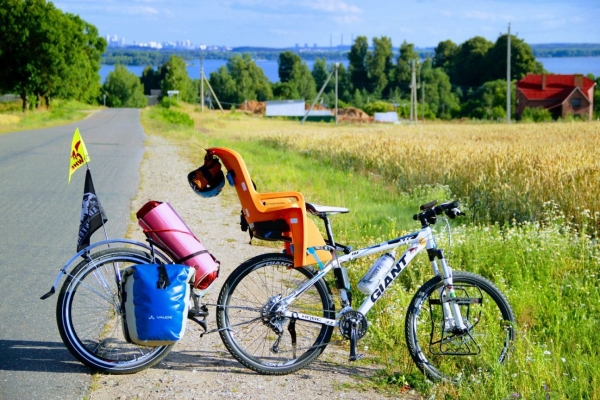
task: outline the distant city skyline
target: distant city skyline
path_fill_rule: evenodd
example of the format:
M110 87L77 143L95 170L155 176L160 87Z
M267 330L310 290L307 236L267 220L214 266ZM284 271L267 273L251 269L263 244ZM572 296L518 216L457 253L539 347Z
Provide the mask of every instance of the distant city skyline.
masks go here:
M578 2L566 2L562 0L482 0L478 1L454 0L430 0L396 1L372 0L368 3L356 0L227 0L217 2L207 2L187 0L60 0L54 4L63 11L79 15L85 20L95 25L102 36L110 35L125 39L125 44L174 42L188 40L192 43L218 46L239 47L245 46L283 48L298 45L325 47L351 44L352 39L360 35L370 38L384 36L390 37L395 48L405 40L421 48L434 47L441 41L449 39L458 44L474 36L482 36L493 42L500 35L506 33L507 27L511 23L511 32L529 43L600 43L600 0L582 0Z

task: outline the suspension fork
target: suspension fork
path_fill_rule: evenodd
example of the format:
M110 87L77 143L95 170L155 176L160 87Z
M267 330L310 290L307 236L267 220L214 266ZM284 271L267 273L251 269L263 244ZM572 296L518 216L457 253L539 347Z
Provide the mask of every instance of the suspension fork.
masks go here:
M443 309L444 315L453 316L453 325L463 332L467 329L465 325L458 305L456 301L444 301L442 295L443 297L444 290L450 299L456 298L456 293L453 285L452 268L448 265L444 256L443 250L434 248L427 250L433 271L435 275L441 275L444 285L438 289ZM441 271L439 270L436 258L440 260L441 267Z

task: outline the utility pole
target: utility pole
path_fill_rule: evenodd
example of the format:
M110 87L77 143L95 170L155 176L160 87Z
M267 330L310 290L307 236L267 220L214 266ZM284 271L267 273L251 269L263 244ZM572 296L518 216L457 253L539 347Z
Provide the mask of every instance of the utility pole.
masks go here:
M425 85L424 80L421 84L422 94L422 118L423 122L425 121L424 110L424 98L425 100L424 91L424 87Z
M423 122L425 120L424 113L424 82L422 82L421 69L421 65L419 65L419 77L418 86L416 87L420 87L422 90L422 118Z
M335 120L336 126L338 123L338 73L339 63L335 63Z
M511 122L511 44L510 27L510 23L508 24L507 47L507 123L510 124Z
M413 122L414 114L413 100L414 96L414 67L413 60L409 60L412 69L411 72L411 82L410 89L411 87L410 106L410 119L411 123Z
M200 76L200 90L201 108L201 112L204 112L205 99L204 94L204 76L203 63L203 59L201 56L200 61L200 69L201 67Z
M410 120L416 124L417 124L418 120L418 109L417 90L418 88L416 80L416 60L411 60L412 67L411 82L411 93Z

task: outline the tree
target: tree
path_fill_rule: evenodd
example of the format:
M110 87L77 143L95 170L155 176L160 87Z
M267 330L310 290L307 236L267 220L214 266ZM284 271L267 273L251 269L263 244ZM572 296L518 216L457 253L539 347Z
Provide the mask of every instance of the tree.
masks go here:
M155 90L160 89L160 85L162 78L159 71L155 70L152 66L147 66L143 71L142 75L140 79L142 84L144 88L144 95L151 95L151 90Z
M304 61L296 54L289 51L280 53L278 61L279 66L278 68L280 84L274 85L273 91L276 97L284 99L299 98L304 98L305 100L314 99L317 95L315 80L308 67Z
M471 118L482 119L502 119L506 118L506 80L498 79L500 80L490 81L486 82L469 96L469 100L463 103L461 112L463 116ZM515 115L516 93L516 81L513 80L511 90L511 115Z
M306 63L302 61L294 64L291 75L290 79L288 82L291 86L295 88L300 97L307 101L312 100L316 97L317 93L315 81Z
M448 73L450 67L453 63L455 58L458 51L458 47L455 43L450 40L446 40L439 43L437 47L434 50L435 54L433 60L433 67L438 68L442 68Z
M315 81L316 89L320 90L330 73L327 67L327 63L325 58L317 58L314 63L313 68L311 73ZM333 88L331 79L325 91L328 92Z
M477 88L484 83L487 74L488 62L487 53L493 45L483 37L477 36L466 41L459 46L454 60L449 67L449 73L451 81L454 85Z
M359 90L365 89L369 85L367 61L368 49L368 39L364 36L358 36L355 40L348 55L349 64L348 73L353 87Z
M226 67L222 67L216 72L211 73L210 78L210 83L219 99L224 103L228 103L238 105L247 100L253 100L264 101L272 98L273 94L270 83L263 70L259 67L256 64L248 54L242 55L234 55L228 61Z
M32 97L38 106L44 100L48 106L51 97L73 98L89 102L97 96L99 87L100 56L105 48L106 42L98 36L97 29L74 15L64 14L51 3L44 0L0 0L0 83L2 90L19 93L23 102L23 108L26 109Z
M294 65L302 62L301 58L296 54L288 50L279 54L278 65L278 72L279 78L282 83L288 82L291 78Z
M96 27L84 21L78 16L66 13L66 17L72 27L68 40L71 45L66 46L64 57L68 66L66 75L61 81L60 87L56 93L60 98L73 98L80 101L89 103L95 101L98 96L100 89L100 82L98 72L100 68L101 57L106 47L106 43L104 39L98 35L98 31Z
M339 98L345 102L350 102L353 91L353 87L348 70L347 71L345 67L341 62L338 67L338 92Z
M424 86L425 100L431 111L436 117L444 119L449 119L460 110L460 105L458 96L453 93L449 77L442 68L433 68L433 59L427 58L421 67L421 73L422 85Z
M180 99L187 102L197 102L197 92L194 92L192 82L188 75L185 61L178 56L172 55L169 60L160 66L160 74L162 78L160 85L163 98L171 90L178 90Z
M373 94L375 98L380 98L384 95L388 96L389 92L388 87L391 80L393 80L393 68L394 70L393 58L392 43L390 38L383 36L382 38L373 38L373 51L367 53L367 63L369 83L368 88L369 92Z
M543 73L543 65L537 61L530 46L522 40L511 34L511 79L521 80L527 73ZM502 79L506 79L507 65L507 44L508 38L506 34L500 36L492 48L490 48L486 55L487 61L484 78L487 81Z
M419 58L418 53L414 49L414 45L404 41L400 47L400 53L397 61L395 73L395 80L393 86L400 88L401 91L407 94L410 93L410 87L412 72L411 62L418 62Z
M102 91L106 96L106 104L110 107L144 108L147 104L147 99L144 94L144 90L139 78L134 74L128 71L126 67L116 64L114 70L109 73L107 78L102 87Z
M273 85L273 95L275 99L284 100L293 99L297 99L301 97L296 88L288 82L278 82Z
M221 103L225 106L229 104L239 104L238 102L237 89L236 84L229 72L226 66L222 66L215 72L211 72L209 80L210 84Z
M244 54L245 55L231 57L228 61L227 65L228 69L238 88L239 102L240 103L246 100L253 100L264 101L272 98L272 91L270 83L264 72L252 59L250 55Z

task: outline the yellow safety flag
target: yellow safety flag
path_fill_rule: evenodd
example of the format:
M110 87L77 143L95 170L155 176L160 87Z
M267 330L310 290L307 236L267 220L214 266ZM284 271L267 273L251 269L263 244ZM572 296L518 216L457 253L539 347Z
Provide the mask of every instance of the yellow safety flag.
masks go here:
M69 177L68 181L70 184L71 175L81 166L85 163L89 162L90 160L87 150L79 131L77 127L73 137L70 156L70 164Z

